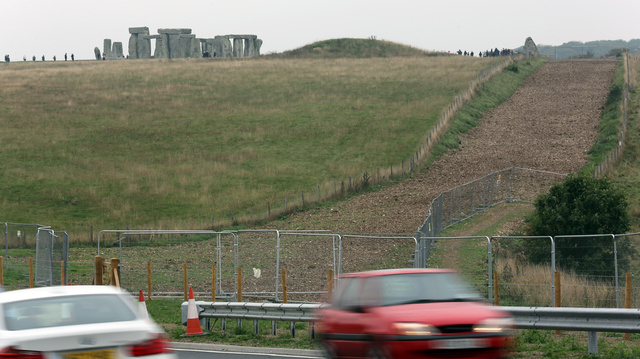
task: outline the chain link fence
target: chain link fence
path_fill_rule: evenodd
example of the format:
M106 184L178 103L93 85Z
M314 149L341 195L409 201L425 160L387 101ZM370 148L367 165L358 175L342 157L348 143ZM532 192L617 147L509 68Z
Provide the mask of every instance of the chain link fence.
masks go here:
M4 284L9 290L23 287L61 285L63 278L68 278L69 274L68 262L69 244L69 237L66 232L55 231L50 227L35 223L22 223L4 222L5 254L3 258L3 277L10 278L9 282ZM18 255L10 255L10 251Z

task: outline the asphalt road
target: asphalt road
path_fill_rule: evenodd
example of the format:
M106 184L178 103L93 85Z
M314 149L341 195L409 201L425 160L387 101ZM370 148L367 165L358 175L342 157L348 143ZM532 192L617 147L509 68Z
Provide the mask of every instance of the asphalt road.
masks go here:
M295 349L266 348L244 347L238 346L192 343L173 343L174 348L180 359L262 359L285 358L301 359L320 358L320 351Z

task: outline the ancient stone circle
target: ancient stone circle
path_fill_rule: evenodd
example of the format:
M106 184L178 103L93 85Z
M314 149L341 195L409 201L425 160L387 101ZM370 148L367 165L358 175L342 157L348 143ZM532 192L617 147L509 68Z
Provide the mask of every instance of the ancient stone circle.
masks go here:
M184 28L174 29L158 29L158 34L150 34L148 27L131 27L129 30L128 59L148 59L152 58L161 59L193 58L210 57L237 58L259 56L263 41L255 35L219 35L212 38L197 38L191 29ZM102 54L97 46L94 50L96 59L112 60L125 58L122 42L111 42L111 39L104 39ZM151 51L151 40L155 40L155 49L153 55Z

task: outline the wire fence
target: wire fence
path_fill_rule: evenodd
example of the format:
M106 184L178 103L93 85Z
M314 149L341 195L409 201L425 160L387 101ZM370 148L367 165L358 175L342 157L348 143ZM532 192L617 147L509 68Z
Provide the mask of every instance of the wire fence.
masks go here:
M473 181L443 192L432 200L427 218L417 232L416 237L436 237L445 229L489 208L498 204L509 202L519 202L532 203L537 195L547 191L554 183L562 181L567 175L563 174L524 168L512 167L512 168L496 171Z
M622 104L622 113L620 129L618 136L618 140L617 144L611 153L596 167L594 175L597 177L603 176L606 172L622 155L624 149L627 129L628 117L628 103L630 91L631 75L632 72L631 63L637 64L640 60L640 56L636 55L632 55L625 53L623 57L625 71L624 82L625 82L623 99Z
M184 298L185 288L192 287L197 297L209 300L235 301L241 296L244 301L264 302L283 302L286 293L289 302L325 302L340 273L390 268L414 267L414 259L422 242L435 241L427 267L452 268L462 273L467 279L488 301L515 306L554 306L558 304L556 289L560 291L560 305L570 307L625 307L627 298L627 273L632 273L629 306L640 307L639 287L629 262L638 251L640 233L613 235L536 237L456 237L418 238L405 235L341 234L325 231L299 233L273 230L222 232L199 234L162 234L156 233L132 234L125 230L102 237L100 257L119 259L122 287L136 293L141 289L152 297ZM73 285L94 283L96 248L74 248L68 262L68 273L64 282ZM29 257L15 256L3 276L7 290L28 287ZM588 270L576 270L574 263L592 261L594 250L601 254ZM526 248L541 253L535 261L526 256ZM59 285L55 277L51 285Z

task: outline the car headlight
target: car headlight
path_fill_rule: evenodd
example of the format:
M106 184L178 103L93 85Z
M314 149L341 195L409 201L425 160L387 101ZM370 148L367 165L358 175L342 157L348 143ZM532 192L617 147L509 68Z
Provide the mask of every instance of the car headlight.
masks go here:
M473 331L477 333L502 333L510 331L514 329L515 325L515 321L511 318L490 318L484 320L477 324L473 326Z
M435 327L431 325L419 323L393 323L393 327L397 334L404 335L435 335L440 334L440 331Z

